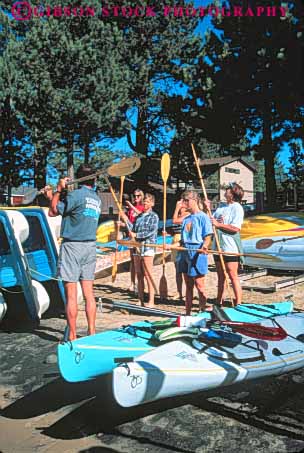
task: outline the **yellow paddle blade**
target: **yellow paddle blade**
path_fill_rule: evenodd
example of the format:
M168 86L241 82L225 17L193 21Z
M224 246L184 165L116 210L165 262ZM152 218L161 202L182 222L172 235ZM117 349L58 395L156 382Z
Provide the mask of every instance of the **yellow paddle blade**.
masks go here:
M162 155L161 164L161 176L163 181L166 182L168 179L170 172L170 155L167 153L166 153Z

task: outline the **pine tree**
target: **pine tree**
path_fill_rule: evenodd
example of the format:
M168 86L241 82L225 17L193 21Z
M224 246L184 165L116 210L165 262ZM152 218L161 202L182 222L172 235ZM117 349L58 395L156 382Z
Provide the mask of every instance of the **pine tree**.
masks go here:
M14 79L14 104L32 142L34 149L35 186L44 185L48 153L58 148L66 147L67 165L70 175L73 176L73 155L78 146L86 147L100 136L121 136L125 131L123 113L128 107L130 79L128 67L124 64L123 50L124 42L122 34L116 27L110 24L105 24L97 18L87 18L80 28L76 27L74 18L60 18L60 20L51 17L46 20L34 20L22 39L10 43L10 61L18 67Z
M179 97L173 113L177 117L179 111L184 110L183 117L179 116L179 134L192 140L196 139L197 145L203 139L219 144L223 155L227 152L241 154L255 151L256 159L264 159L267 200L269 205L275 205L276 187L274 166L276 153L280 150L281 143L275 138L280 135L296 121L303 126L303 89L301 81L303 55L303 18L300 1L288 2L289 10L285 17L242 17L236 18L218 16L212 20L216 30L206 35L205 56L199 59L196 69L195 80L186 98ZM247 7L256 8L257 2L245 2L241 3L244 11ZM259 137L258 143L253 147L246 144L246 138L250 140ZM236 1L225 2L227 8L235 6ZM272 6L279 7L282 3L279 0L272 2ZM258 4L265 7L269 4L263 0Z

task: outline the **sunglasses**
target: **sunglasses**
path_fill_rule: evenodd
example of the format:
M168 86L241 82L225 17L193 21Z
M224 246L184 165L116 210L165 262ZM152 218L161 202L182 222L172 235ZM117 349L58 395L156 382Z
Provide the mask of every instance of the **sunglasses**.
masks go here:
M188 201L193 200L193 198L183 198L184 203L185 202L190 202Z
M138 196L138 194L134 194L134 197L139 198L137 197L141 197L140 193Z

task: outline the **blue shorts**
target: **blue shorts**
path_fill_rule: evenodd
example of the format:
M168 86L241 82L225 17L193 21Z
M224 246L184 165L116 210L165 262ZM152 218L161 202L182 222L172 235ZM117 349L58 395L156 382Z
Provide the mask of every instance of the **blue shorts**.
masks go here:
M176 271L179 273L184 273L191 277L196 277L208 274L208 255L200 253L195 252L197 251L187 250L189 251L183 251L178 254L176 262ZM200 247L195 247L198 248Z

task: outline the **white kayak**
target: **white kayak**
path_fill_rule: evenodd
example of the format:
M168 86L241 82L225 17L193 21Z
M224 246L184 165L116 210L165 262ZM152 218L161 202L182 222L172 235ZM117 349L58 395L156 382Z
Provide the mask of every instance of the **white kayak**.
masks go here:
M228 332L225 336L229 341L211 341L203 338L172 341L138 357L133 361L123 363L113 370L113 392L116 400L123 408L150 402L156 400L229 385L239 382L269 376L276 376L304 367L303 314L295 314L295 323L294 336L287 335L282 339L268 340L233 332L230 341ZM267 320L265 325L272 326L277 325L274 320ZM290 322L290 317L281 316L285 319L285 324Z

